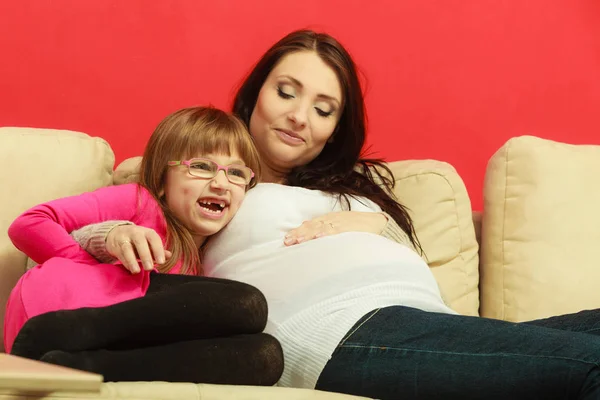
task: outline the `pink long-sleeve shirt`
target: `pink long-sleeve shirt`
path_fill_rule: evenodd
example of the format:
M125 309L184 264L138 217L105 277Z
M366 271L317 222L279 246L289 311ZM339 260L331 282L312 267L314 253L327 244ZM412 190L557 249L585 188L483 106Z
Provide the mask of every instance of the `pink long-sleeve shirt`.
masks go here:
M154 229L165 243L166 239L166 222L160 206L147 190L135 184L128 184L102 188L95 191L52 201L32 208L17 218L9 228L8 234L15 246L40 264L24 274L11 293L7 305L4 327L4 347L8 353L19 330L28 319L45 312L84 307L100 307L144 296L149 286L151 272L142 270L137 274L131 274L120 264L102 264L82 249L69 233L84 226L109 220L128 220L138 225ZM177 265L169 272L178 273L181 265Z

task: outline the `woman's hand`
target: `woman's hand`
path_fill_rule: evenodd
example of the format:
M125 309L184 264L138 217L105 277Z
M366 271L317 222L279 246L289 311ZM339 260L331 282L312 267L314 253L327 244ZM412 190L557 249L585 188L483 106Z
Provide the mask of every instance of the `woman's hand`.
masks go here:
M299 227L289 231L285 238L284 243L287 246L297 244L320 237L337 234L344 232L368 232L376 234L380 234L384 228L387 222L387 218L383 213L348 211L342 211L338 212L332 212L302 223Z
M120 261L131 273L135 274L140 272L138 260L141 260L144 270L153 270L155 264L161 264L165 263L167 258L171 257L171 252L165 250L160 236L152 229L134 225L121 225L112 229L107 236L106 241L106 248L107 252Z

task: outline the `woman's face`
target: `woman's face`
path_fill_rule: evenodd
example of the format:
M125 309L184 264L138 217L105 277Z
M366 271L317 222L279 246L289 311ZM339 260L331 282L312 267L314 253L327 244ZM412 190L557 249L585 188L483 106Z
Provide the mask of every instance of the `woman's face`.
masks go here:
M333 134L342 112L342 90L337 74L313 51L303 51L289 54L281 59L268 76L259 93L257 101L250 120L250 132L254 138L263 163L264 175L263 181L280 182L292 168L308 164L317 157Z

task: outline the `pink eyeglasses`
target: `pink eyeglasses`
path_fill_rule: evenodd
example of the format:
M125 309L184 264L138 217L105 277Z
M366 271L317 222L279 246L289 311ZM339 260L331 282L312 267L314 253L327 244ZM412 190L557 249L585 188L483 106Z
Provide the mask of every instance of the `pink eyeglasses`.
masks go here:
M251 169L242 165L233 165L223 166L211 160L202 158L193 158L193 159L181 161L168 161L168 165L171 166L186 165L191 175L201 178L210 179L214 178L221 170L225 171L226 176L230 183L241 185L248 185L255 175Z

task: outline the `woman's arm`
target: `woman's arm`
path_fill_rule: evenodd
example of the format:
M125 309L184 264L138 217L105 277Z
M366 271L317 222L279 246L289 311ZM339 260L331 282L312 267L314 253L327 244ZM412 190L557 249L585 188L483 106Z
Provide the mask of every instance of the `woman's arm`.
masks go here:
M106 240L109 233L116 227L124 225L133 225L133 222L129 221L111 220L85 226L70 233L74 240L76 240L83 249L98 260L104 263L112 263L118 260L112 255L107 251Z
M153 237L155 233L146 228L136 226L128 221L108 221L83 228L73 233L82 247L96 258L105 262L113 262L118 259L126 266L135 260L137 251L140 261L150 263L160 263L171 255L164 249L162 242ZM384 212L373 212L342 211L333 212L306 222L299 227L289 232L285 239L284 244L288 246L324 236L353 231L368 232L380 235L395 242L408 246L414 250L414 246L407 235L391 216ZM131 242L134 246L123 249L113 244L124 241Z
M112 263L118 260L107 252L105 243L106 237L111 230L115 227L123 225L132 225L133 223L129 221L107 221L99 223L88 225L72 232L71 231L71 236L79 245L82 248L100 262L105 263ZM38 265L34 260L28 257L27 261L26 270L28 270Z
M144 205L138 203L138 185L132 184L106 187L91 192L52 201L32 208L21 215L12 223L8 230L9 237L17 248L40 264L53 257L63 257L86 262L91 262L95 261L68 233L84 226L107 220L133 220L139 208L143 209Z
M73 237L78 241L81 247L97 259L103 262L111 263L119 260L126 268L135 273L138 265L138 258L146 268L150 269L156 264L163 264L172 256L171 252L165 249L161 238L153 229L136 225L129 221L109 221L84 227L72 233ZM130 247L119 245L121 243L130 243Z
M393 241L407 246L416 251L417 251L411 241L408 234L402 229L390 215L384 212L384 216L386 216L387 220L385 225L383 229L380 234L382 236Z

